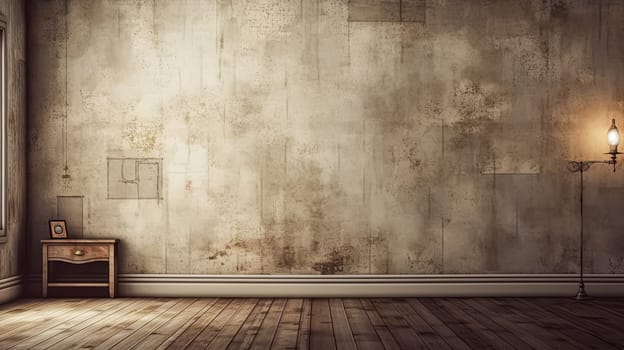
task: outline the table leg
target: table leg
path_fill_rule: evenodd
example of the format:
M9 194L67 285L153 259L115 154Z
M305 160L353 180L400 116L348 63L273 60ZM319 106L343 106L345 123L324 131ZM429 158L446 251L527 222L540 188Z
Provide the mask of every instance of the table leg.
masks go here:
M115 275L116 277L116 265L115 246L110 244L109 249L109 268L108 266L109 274L109 282L108 280L109 288L109 294L110 298L115 298L116 284Z
M47 245L44 244L42 247L42 297L45 298L47 297L48 283L48 262Z

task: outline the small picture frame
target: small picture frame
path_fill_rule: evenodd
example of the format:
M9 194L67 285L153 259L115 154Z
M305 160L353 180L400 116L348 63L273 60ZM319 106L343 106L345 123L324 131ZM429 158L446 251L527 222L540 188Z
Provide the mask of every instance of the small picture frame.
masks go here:
M50 233L50 237L53 239L62 238L68 238L66 224L65 220L49 220Z

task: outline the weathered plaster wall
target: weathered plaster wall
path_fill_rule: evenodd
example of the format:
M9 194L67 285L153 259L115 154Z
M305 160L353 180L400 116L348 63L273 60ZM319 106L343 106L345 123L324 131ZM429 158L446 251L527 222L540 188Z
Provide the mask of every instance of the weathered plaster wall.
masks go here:
M121 273L249 274L522 273L561 273L577 271L578 245L578 177L565 170L568 158L605 158L607 129L612 115L624 127L624 5L621 1L539 0L477 1L441 0L415 1L411 9L352 7L363 1L317 0L271 0L235 1L33 0L30 22L30 187L31 253L38 256L38 240L47 236L47 220L58 216L69 220L70 236L122 238ZM624 273L624 219L618 206L624 192L621 167L615 174L598 165L586 175L587 271Z
M0 255L0 280L12 276L20 274L23 270L20 266L24 258L26 229L25 225L26 205L26 76L25 52L26 42L25 6L21 0L1 0L0 5L0 12L7 20L7 91L8 95L7 106L7 174L8 178L7 193L7 224L8 230L5 238L0 238Z

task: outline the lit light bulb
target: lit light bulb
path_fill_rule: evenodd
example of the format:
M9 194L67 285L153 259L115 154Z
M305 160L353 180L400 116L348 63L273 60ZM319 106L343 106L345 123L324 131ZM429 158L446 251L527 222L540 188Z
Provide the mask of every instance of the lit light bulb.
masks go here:
M612 119L612 124L609 130L607 135L611 153L612 152L617 152L617 148L619 144L619 133L618 129L615 124L615 119Z

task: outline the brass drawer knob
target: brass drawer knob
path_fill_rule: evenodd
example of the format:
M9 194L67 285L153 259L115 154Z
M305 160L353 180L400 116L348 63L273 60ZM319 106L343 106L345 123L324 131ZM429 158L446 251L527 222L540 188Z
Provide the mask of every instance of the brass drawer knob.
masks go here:
M84 255L84 251L82 250L75 250L73 254L77 256L82 256Z

